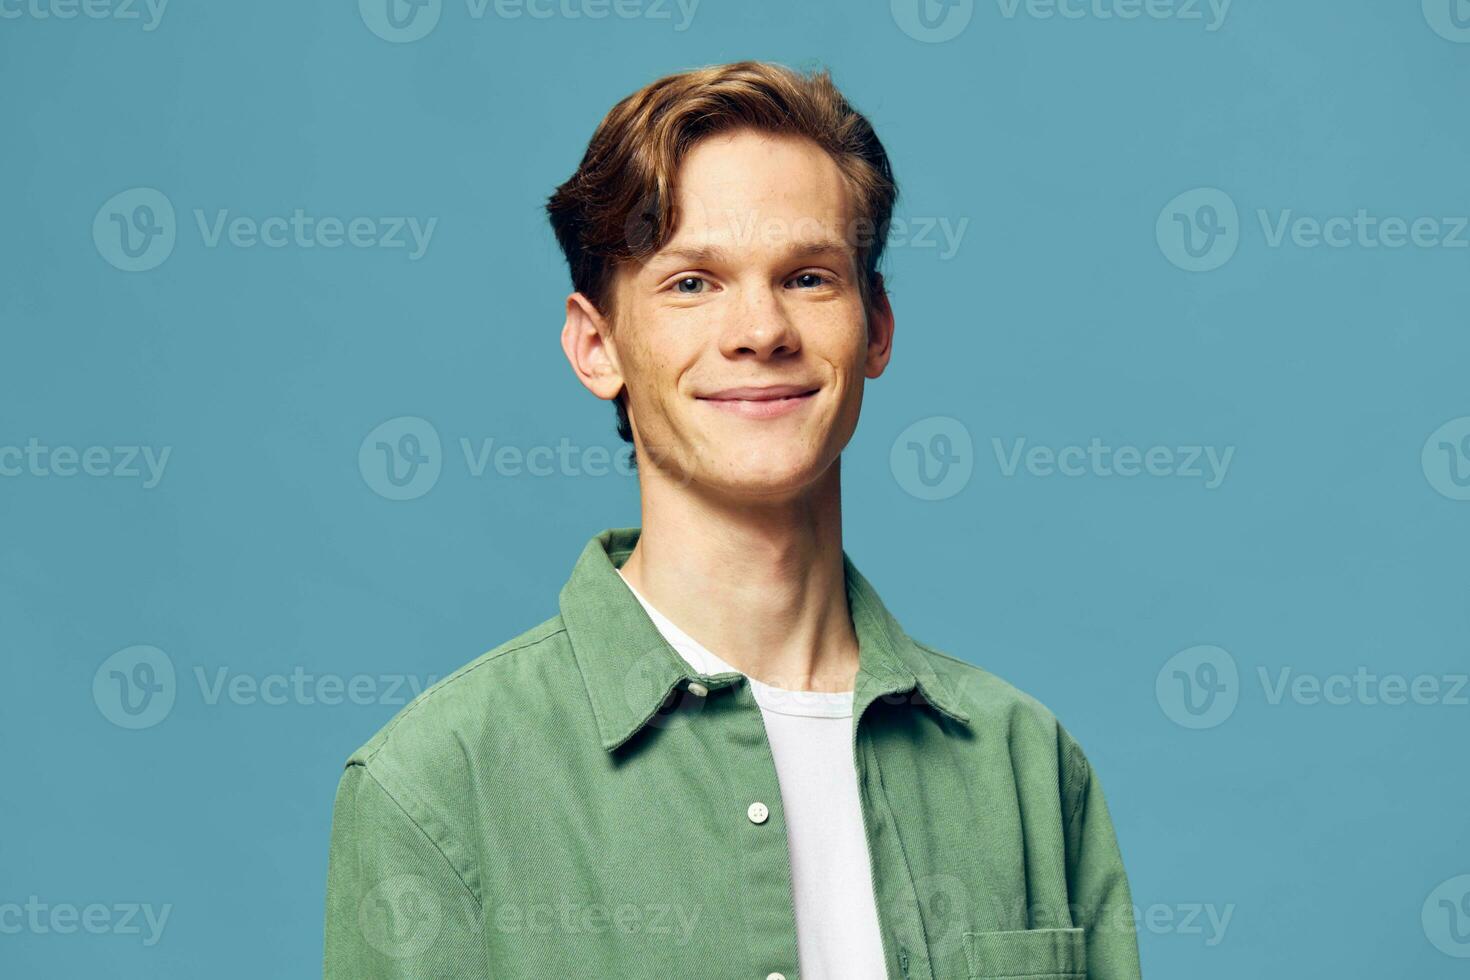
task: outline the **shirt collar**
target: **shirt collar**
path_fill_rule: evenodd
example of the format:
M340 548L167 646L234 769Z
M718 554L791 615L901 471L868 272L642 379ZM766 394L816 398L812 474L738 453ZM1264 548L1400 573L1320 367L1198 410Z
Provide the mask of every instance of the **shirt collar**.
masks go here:
M617 572L637 542L641 527L605 529L589 540L560 594L560 610L591 704L604 748L611 751L629 739L655 714L678 685L701 676L670 646ZM926 654L906 635L844 551L843 559L850 611L859 643L859 667L854 700L855 719L876 698L918 690L923 699L958 722L969 723L969 715L960 707L961 695L936 675ZM712 690L742 681L740 674L707 675L702 682ZM899 701L917 705L918 697Z

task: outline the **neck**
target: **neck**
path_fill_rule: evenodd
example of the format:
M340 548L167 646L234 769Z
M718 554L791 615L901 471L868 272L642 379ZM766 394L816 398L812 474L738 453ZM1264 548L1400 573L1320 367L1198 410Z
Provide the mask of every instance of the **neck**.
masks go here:
M653 468L646 473L640 458L641 533L622 570L626 579L655 607L688 634L740 672L772 686L792 690L851 691L858 665L858 646L847 601L842 554L839 458L817 481L797 496L760 503L733 501L704 492L695 484L679 485Z

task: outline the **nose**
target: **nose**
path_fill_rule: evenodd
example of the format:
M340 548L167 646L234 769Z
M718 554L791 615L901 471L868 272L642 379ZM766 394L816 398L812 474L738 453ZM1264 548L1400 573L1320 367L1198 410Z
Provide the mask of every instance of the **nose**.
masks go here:
M752 357L763 360L795 354L800 350L799 332L779 296L768 288L745 291L740 303L734 308L732 319L722 334L721 349L727 357Z

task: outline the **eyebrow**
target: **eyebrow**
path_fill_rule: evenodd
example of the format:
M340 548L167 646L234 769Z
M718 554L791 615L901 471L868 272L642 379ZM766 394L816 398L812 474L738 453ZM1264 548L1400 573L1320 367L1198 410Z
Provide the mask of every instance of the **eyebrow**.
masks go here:
M673 261L696 263L715 262L728 259L730 255L729 251L721 246L707 245L670 246L653 255L650 261L662 264ZM785 259L839 252L846 253L849 249L849 245L836 239L814 239L789 243L784 254Z

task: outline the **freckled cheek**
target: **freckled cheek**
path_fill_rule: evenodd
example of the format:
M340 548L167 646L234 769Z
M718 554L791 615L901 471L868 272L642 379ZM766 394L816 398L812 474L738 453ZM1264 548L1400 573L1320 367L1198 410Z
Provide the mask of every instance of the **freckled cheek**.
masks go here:
M680 386L692 367L694 359L667 348L658 350L659 338L650 337L653 348L642 347L635 354L635 367L638 377L637 387L652 399L666 406L676 405L685 397Z
M834 370L850 375L863 373L867 352L866 329L860 321L856 326L848 323L838 325L828 324L819 331L808 332L806 346L808 354L833 366Z
M867 330L865 318L860 305L843 302L834 302L813 306L802 327L814 337L822 337L834 345L848 346L865 340Z

